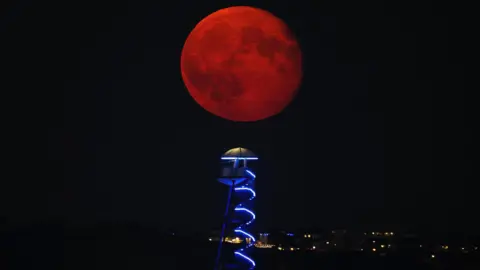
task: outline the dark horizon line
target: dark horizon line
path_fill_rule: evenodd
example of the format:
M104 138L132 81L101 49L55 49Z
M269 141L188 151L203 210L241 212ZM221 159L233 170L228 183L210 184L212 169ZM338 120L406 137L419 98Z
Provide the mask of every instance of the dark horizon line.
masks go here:
M216 227L198 229L191 225L167 225L154 223L126 222L107 222L85 223L81 224L65 221L57 221L47 222L43 221L24 223L6 223L0 224L0 232L4 231L38 229L60 228L69 230L86 229L84 230L95 229L105 229L110 228L125 229L131 231L145 230L150 231L155 231L161 233L198 234L215 232L220 230L220 226ZM363 228L351 226L349 227L308 226L288 229L284 227L276 226L267 228L254 228L255 233L277 233L281 232L297 234L309 233L314 234L318 233L321 234L328 232L345 230L347 232L363 233L380 232L394 232L394 234L412 234L427 235L450 234L461 235L480 236L480 232L469 232L457 230L436 230L423 226L399 228L384 228L388 226L360 226ZM385 227L381 229L378 227Z

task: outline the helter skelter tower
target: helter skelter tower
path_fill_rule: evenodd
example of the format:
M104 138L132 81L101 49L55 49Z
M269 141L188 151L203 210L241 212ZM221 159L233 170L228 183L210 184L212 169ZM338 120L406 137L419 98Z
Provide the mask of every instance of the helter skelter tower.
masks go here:
M251 151L245 148L238 147L229 150L222 155L221 159L228 165L223 167L218 181L229 186L228 196L224 218L215 266L215 270L228 269L254 269L255 263L249 254L256 240L254 236L249 232L249 228L256 218L252 208L252 201L255 197L254 184L256 176L247 166L247 161L258 160L258 157ZM232 254L221 254L226 252L224 242L226 234L229 235L234 234L244 241L231 251L227 253L234 253ZM224 258L234 258L233 262L228 263L229 260Z

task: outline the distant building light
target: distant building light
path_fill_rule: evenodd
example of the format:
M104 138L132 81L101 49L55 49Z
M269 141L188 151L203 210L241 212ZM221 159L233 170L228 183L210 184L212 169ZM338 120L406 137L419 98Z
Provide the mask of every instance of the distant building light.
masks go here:
M375 232L372 232L372 235L375 235Z
M313 246L312 249L315 249L317 247Z
M420 245L420 249L421 248L424 246Z
M311 238L311 235L309 233L308 238Z
M382 243L381 248L385 248L385 244L384 246Z
M363 251L363 247L362 249L359 250L362 251Z
M373 248L372 251L375 252L376 252L376 248Z
M392 247L391 246L391 244L388 244L388 248Z
M291 251L294 251L294 248L290 248Z
M212 241L212 238L209 238L209 241Z
M376 243L375 239L374 241L373 239L372 243Z
M326 244L329 245L331 243L327 241Z
M435 255L433 254L432 253L431 258L435 258Z

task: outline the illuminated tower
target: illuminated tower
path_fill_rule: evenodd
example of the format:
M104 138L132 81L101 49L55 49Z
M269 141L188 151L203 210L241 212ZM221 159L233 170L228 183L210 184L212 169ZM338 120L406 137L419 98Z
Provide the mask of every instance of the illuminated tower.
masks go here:
M222 168L221 176L217 180L229 187L229 191L221 234L215 269L218 270L229 266L223 264L222 254L223 244L225 237L225 233L230 233L235 234L243 240L239 247L234 249L232 258L235 257L235 264L236 268L254 269L255 265L254 260L249 256L249 252L254 245L256 238L247 230L255 219L255 215L252 209L252 201L256 195L254 188L255 175L247 166L247 162L258 159L254 153L247 149L239 147L230 150L223 154L221 158L227 165Z

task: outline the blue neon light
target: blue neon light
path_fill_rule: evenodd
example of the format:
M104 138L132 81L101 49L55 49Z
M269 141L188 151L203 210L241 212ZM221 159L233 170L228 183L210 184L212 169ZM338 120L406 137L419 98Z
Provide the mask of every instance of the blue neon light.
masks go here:
M252 220L250 222L254 220L256 217L254 213L248 209L246 208L235 208L235 211L242 211L247 212L252 216Z
M246 170L246 172L254 178L256 178L256 175L252 172L250 170Z
M251 239L251 242L241 249L236 251L235 254L241 257L247 261L251 264L252 268L256 265L254 261L246 255L242 254L243 250L253 247L256 240L254 236L242 229L252 223L255 220L256 216L254 212L244 207L243 207L242 203L241 203L236 206L234 210L237 211L246 212L251 215L252 219L244 224L238 227L233 231L241 234L245 237ZM246 191L250 192L252 196L248 199L251 200L256 197L256 193L253 189L248 187L243 186L241 187L235 188L235 191ZM248 170L245 170L252 176L255 180L255 174Z
M252 200L256 197L256 193L253 187L253 182L256 178L256 176L252 171L245 167L245 177L246 183L238 187L234 187L234 190L238 197L237 204L233 208L234 213L245 212L250 215L250 219L247 217L240 217L241 221L233 230L238 236L244 240L242 245L234 251L235 256L238 256L250 264L252 270L256 265L253 259L248 256L248 249L255 246L256 239L248 230L248 226L255 221L256 217L255 213L249 209L248 201ZM249 160L258 160L258 157L222 157L221 159L226 161ZM245 192L249 193L247 198ZM217 255L217 266L219 258ZM221 248L220 244L219 251Z
M244 235L245 235L253 240L253 242L256 242L256 239L250 234L240 229L236 229L235 232L240 233Z
M258 157L221 157L222 160L258 160Z
M251 263L253 265L251 266L255 266L256 265L254 261L250 258L243 254L239 252L235 252L235 254L240 256Z
M243 190L250 191L252 193L252 197L251 199L255 198L256 196L256 194L254 190L250 188L244 187L238 187L240 188L235 188L235 191L245 191Z

